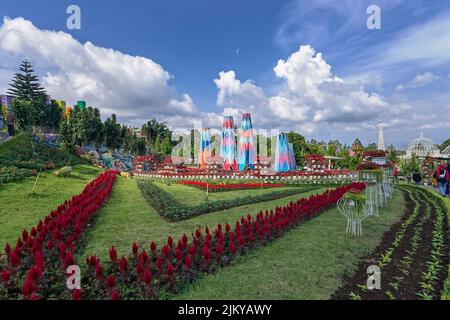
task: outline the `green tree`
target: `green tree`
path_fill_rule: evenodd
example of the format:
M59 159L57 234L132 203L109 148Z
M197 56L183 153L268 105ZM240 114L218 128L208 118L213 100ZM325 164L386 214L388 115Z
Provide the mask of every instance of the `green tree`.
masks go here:
M111 150L115 150L115 149L120 147L121 143L121 128L120 124L117 123L117 118L115 114L112 114L111 118L109 118L105 121L104 125L105 131L105 137L106 147Z
M293 145L294 153L297 165L302 166L303 166L303 164L305 153L307 149L307 143L305 137L295 132L292 132L292 131L288 133L288 138L290 143Z
M34 71L30 63L26 60L24 60L19 68L19 72L15 74L15 75L10 85L10 89L8 90L8 94L18 99L22 100L31 101L35 100L39 98L41 99L48 100L48 97L46 93L44 88L40 86L38 77L34 75Z
M14 99L12 103L12 111L14 115L16 121L19 127L24 130L29 126L33 124L33 115L32 102L27 100Z
M440 146L440 150L442 151L449 146L450 146L450 139L448 139L444 141Z

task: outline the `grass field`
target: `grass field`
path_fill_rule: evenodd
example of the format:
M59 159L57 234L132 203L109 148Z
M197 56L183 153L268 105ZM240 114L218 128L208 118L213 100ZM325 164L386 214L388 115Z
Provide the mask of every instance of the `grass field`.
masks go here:
M332 209L300 226L272 244L246 256L234 265L226 268L218 273L201 279L175 298L180 299L216 299L220 300L231 299L235 300L246 299L327 299L341 284L341 280L345 274L352 274L356 268L359 259L372 251L378 244L382 235L394 222L399 220L403 212L405 204L401 193L397 190L388 208L380 210L380 217L367 220L363 223L364 237L360 239L348 239L344 233L346 220L338 213L337 209Z
M148 249L150 241L155 241L158 245L166 241L169 234L177 239L184 233L190 236L197 226L215 226L219 223L233 222L233 224L243 215L249 213L253 214L267 208L273 208L279 205L284 205L302 196L296 195L272 201L243 206L204 215L180 222L168 222L161 217L154 208L150 206L143 196L134 180L118 177L110 199L100 213L94 226L87 233L84 251L79 255L83 258L89 255L96 254L103 258L107 257L109 248L113 245L117 247L120 254L130 253L132 242L134 241ZM169 187L175 195L175 190L188 188L186 193L192 190L194 194L202 191L191 187L179 185L173 185ZM217 198L222 194L228 198L233 191L213 194ZM306 196L315 192L323 192L320 190L303 194ZM268 192L264 190L253 190L253 192Z
M1 249L6 242L15 243L24 228L29 229L37 224L37 222L64 201L81 192L85 185L97 176L100 170L94 167L85 165L74 166L74 170L71 177L67 178L59 178L54 176L49 172L41 173L34 193L31 193L36 177L31 177L19 182L15 182L9 183L0 187L0 243Z
M172 195L176 200L185 205L190 206L194 206L206 202L206 192L197 188L190 186L173 183L169 185L163 182L155 182L155 185L163 189ZM287 190L298 189L305 188L304 187L285 187L267 188L259 189L237 190L223 192L219 192L209 193L208 198L209 201L226 200L243 197Z

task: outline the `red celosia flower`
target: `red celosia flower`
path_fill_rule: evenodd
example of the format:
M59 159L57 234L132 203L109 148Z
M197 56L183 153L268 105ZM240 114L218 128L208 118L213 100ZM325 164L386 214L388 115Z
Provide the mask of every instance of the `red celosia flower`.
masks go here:
M203 250L202 254L203 252L203 257L206 261L210 261L208 260L210 259L212 254L209 248L207 247L209 246L204 246Z
M112 288L116 286L116 280L114 276L112 275L108 275L107 278L107 284L108 288Z
M139 251L138 245L134 242L132 246L132 251L134 255L137 255L138 253L138 249Z
M27 241L28 239L28 233L26 229L24 229L22 233L22 237L23 241Z
M126 270L128 266L128 262L126 258L123 255L119 263L119 266L120 272L124 273Z
M16 267L17 267L19 262L19 258L15 251L14 250L11 254L10 252L9 258L11 266Z
M27 278L23 285L22 289L22 293L24 297L27 297L31 295L33 291L33 286L32 279L29 277L27 277Z
M157 261L157 267L159 270L160 272L162 268L162 261L161 256L158 256Z
M226 233L229 233L231 228L229 224L227 222L225 228L226 229Z
M101 265L99 264L101 263L97 263L96 268L96 277L97 279L101 277L103 274L103 269Z
M168 238L168 242L167 243L170 248L173 248L173 239L170 235Z
M141 255L140 253L140 258L141 260L144 264L148 262L149 258L149 257L145 250L142 250Z
M201 236L201 232L198 228L195 233L195 236L198 238L202 237Z
M197 249L196 245L192 244L194 245L191 245L189 249L189 253L193 256L195 256Z
M229 246L230 252L234 255L236 252L236 248L234 242L230 242Z
M136 271L137 275L141 275L143 272L143 266L141 261L139 261L136 266Z
M52 240L48 240L47 244L47 248L50 252L53 248L53 244Z
M192 261L190 255L188 254L187 256L186 254L185 265L187 268L191 268L192 264Z
M76 289L72 291L72 300L81 300L82 296L82 293L80 289Z
M116 301L119 300L120 300L120 296L119 292L115 289L113 291L112 290L111 299Z
M186 234L183 234L182 238L182 242L186 244L188 241L188 236L187 238Z
M143 278L144 282L148 285L151 283L152 279L152 275L149 269L150 268L146 268L144 272Z
M174 273L174 269L173 265L169 262L168 261L167 268L167 275L168 277L172 277Z
M217 256L221 256L223 252L223 249L221 245L219 244L221 243L217 243L216 248L216 254Z
M5 252L8 256L9 255L11 251L11 248L8 242L5 246Z
M182 260L182 254L180 249L178 247L175 251L175 256L178 261Z
M116 246L112 246L110 250L109 249L109 254L110 260L114 263L118 262L117 261L117 251L115 247Z
M157 248L155 243L153 241L150 245L151 252L154 254Z
M10 272L9 274L8 269L7 271L6 269L2 271L1 276L2 280L6 285L9 281L10 277Z
M72 253L70 252L69 251L66 255L65 260L65 266L67 267L71 265L73 265L74 260L73 259Z
M162 250L162 254L166 257L169 255L170 249L168 245L164 245Z

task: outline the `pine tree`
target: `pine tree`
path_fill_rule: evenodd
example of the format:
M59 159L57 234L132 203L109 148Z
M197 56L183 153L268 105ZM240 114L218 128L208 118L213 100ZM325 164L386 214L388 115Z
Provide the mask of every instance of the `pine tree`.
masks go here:
M43 97L48 101L48 96L44 88L40 86L38 76L33 75L34 71L31 64L26 60L24 60L21 65L18 73L16 73L10 85L10 88L7 93L18 99L22 100L31 101L36 100Z

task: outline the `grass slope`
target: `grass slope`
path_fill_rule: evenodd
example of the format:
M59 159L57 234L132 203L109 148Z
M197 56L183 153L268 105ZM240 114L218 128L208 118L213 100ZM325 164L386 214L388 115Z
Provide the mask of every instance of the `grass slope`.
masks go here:
M74 170L71 177L67 178L59 178L54 176L49 172L41 173L34 194L31 193L36 177L27 178L20 182L12 182L0 187L0 249L7 242L15 243L24 228L29 229L37 224L37 222L64 201L81 192L85 185L97 176L100 171L100 169L91 166L83 165L74 166Z
M149 206L139 189L135 181L121 177L118 177L109 200L99 215L94 226L87 232L84 251L80 253L80 258L95 254L106 260L108 256L108 250L113 244L117 247L119 254L129 253L134 241L148 250L150 241L160 244L166 241L169 235L177 239L184 233L190 236L197 226L202 225L215 226L219 223L225 224L227 222L234 223L244 214L249 213L253 214L262 210L286 204L301 197L300 194L272 201L243 206L204 215L178 222L168 222L161 217L153 207ZM322 192L320 189L303 195ZM192 192L201 191L194 188L188 187ZM222 194L229 196L231 190ZM217 192L214 196L221 196ZM170 188L177 186L173 184Z
M272 244L244 257L240 261L216 274L202 278L175 298L180 299L327 299L341 284L341 280L344 275L354 273L359 259L372 251L378 244L382 235L394 222L399 220L403 212L405 204L401 193L397 190L388 208L381 210L380 217L367 220L363 223L364 238L358 239L351 239L346 237L344 232L346 221L336 209L332 209L300 226Z
M185 205L190 206L194 206L199 205L205 202L206 192L197 188L190 186L173 183L169 185L167 183L159 182L153 183L172 195L176 200ZM277 187L275 188L252 189L244 190L236 190L223 192L219 192L209 193L208 198L209 202L220 200L226 200L233 199L239 197L244 197L263 194L287 190L297 189L301 189L302 187L297 188L295 187Z

